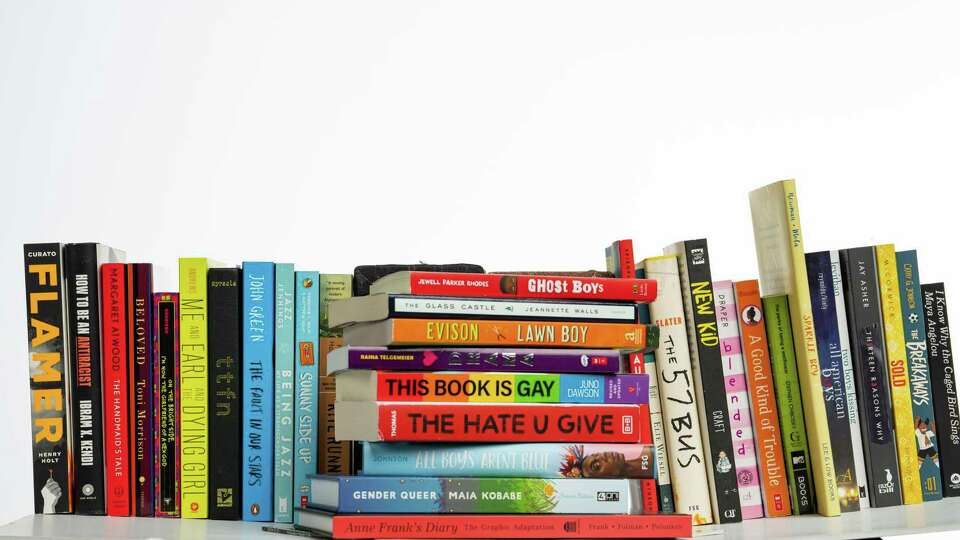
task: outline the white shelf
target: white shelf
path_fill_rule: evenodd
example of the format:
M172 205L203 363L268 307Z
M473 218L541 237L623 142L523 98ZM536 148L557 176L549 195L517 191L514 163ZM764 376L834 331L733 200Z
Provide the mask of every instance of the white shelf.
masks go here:
M752 540L756 539L785 540L845 540L960 530L960 497L937 502L849 513L835 518L811 516L750 520L739 524L714 527L723 534L706 538L721 540ZM299 537L263 532L261 523L153 518L118 518L63 515L31 515L0 527L0 537L30 537L50 539L160 539L168 540L209 538L222 539L292 540Z

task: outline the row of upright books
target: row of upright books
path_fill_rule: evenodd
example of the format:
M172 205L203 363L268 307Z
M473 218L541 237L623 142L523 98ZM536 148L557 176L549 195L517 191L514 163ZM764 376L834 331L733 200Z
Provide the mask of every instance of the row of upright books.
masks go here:
M363 265L347 276L295 271L293 265L250 261L237 268L201 259L180 259L180 292L153 292L150 264L123 264L123 253L95 244L29 244L24 247L31 371L36 511L277 521L335 537L578 537L689 536L691 526L815 512L828 516L863 508L918 503L960 493L960 437L944 286L919 282L916 251L895 251L892 244L804 254L795 185L785 180L750 193L760 280L714 281L706 239L677 242L655 257L637 258L628 239L606 248L606 271L485 273L478 265Z

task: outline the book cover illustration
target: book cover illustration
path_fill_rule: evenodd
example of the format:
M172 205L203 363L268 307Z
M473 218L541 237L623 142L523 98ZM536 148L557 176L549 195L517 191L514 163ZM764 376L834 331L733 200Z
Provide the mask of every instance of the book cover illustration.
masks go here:
M293 517L294 402L295 339L294 334L295 290L294 264L276 263L275 268L275 339L274 350L275 376L274 381L275 407L274 422L275 430L274 449L274 520L279 523L292 523Z
M620 363L620 353L615 350L531 349L487 348L435 348L413 349L388 349L384 347L366 347L346 346L333 351L328 356L327 375L346 370L475 371L489 371L539 373L617 373Z
M179 413L180 385L179 374L179 293L155 293L153 298L154 348L155 363L154 368L154 429L155 483L154 487L155 515L159 517L179 517L180 493Z

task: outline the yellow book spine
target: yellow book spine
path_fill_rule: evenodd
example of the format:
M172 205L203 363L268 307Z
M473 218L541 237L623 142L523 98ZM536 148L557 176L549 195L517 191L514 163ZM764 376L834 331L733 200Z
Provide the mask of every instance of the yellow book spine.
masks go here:
M208 450L208 381L207 377L208 361L207 316L207 260L203 258L180 258L179 263L180 312L180 401L181 517L186 518L208 518Z
M922 494L919 473L919 466L913 418L912 401L906 358L905 340L895 251L894 244L877 245L875 249L877 263L882 316L884 325L885 349L887 356L896 441L902 488L903 504L917 504L922 502Z
M800 224L800 215L795 183L792 179L782 182L789 236L791 261L793 268L792 292L788 296L805 424L809 445L818 513L825 516L837 516L841 513L834 464L825 407L811 301L810 297L805 257Z

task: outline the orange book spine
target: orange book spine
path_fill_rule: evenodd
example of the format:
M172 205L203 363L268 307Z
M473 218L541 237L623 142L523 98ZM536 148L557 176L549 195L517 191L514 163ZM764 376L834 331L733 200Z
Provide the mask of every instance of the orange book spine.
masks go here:
M784 458L778 412L775 398L773 377L759 291L758 280L748 280L735 283L736 304L739 309L739 319L743 354L754 422L755 440L766 517L786 516L791 515L789 486Z
M392 319L393 345L432 345L436 344L455 345L599 348L649 350L657 345L658 332L655 326L642 324L580 323L512 321L411 319Z

